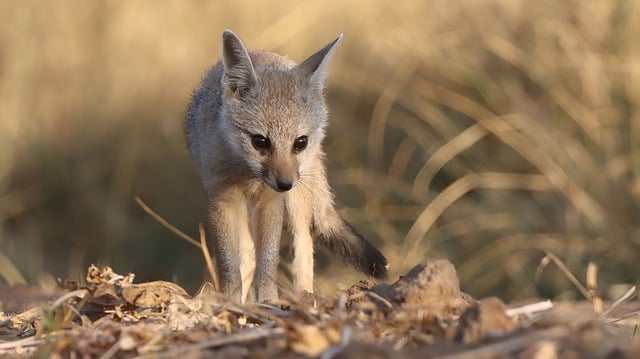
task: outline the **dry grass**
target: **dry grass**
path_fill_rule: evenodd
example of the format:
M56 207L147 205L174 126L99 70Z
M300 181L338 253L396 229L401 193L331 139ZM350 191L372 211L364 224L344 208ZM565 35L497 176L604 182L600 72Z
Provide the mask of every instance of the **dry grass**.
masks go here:
M329 91L332 121L327 142L330 176L345 216L382 247L397 275L425 257L447 257L458 266L463 288L478 296L497 293L510 298L577 294L562 272L549 269L534 283L536 267L547 252L558 255L577 276L591 260L599 264L603 283L636 282L640 255L640 116L640 6L632 1L607 2L490 0L480 1L405 1L400 5L359 1L287 2L283 0L269 3L172 1L168 2L79 3L75 1L0 3L0 251L33 283L43 273L81 277L87 263L95 261L138 273L139 279L173 279L192 289L199 285L207 269L201 255L146 216L133 200L134 194L195 239L204 203L182 139L182 117L192 87L219 54L221 30L232 27L251 48L273 49L300 60L342 32L346 37L333 63ZM341 264L321 264L325 287L344 271ZM345 286L354 280L345 276Z

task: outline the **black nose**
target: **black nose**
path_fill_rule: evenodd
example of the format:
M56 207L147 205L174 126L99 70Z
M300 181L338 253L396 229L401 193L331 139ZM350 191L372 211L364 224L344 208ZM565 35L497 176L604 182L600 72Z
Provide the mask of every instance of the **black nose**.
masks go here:
M276 182L277 186L280 191L287 191L291 189L292 187L292 183L290 182L277 180Z

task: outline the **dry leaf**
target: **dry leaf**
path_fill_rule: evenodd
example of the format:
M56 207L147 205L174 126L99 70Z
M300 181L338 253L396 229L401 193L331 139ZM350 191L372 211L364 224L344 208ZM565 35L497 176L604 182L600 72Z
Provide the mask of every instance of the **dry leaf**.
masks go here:
M137 307L148 308L161 308L171 301L179 297L186 298L190 298L187 292L181 287L174 283L163 281L155 281L151 282L138 284L132 284L122 288L122 297L129 303Z

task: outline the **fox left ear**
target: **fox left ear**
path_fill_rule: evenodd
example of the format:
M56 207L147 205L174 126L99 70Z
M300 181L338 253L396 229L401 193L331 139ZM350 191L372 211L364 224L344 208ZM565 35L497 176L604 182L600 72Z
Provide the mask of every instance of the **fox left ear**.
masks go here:
M294 69L301 79L305 80L310 87L316 89L322 89L324 85L324 82L328 74L328 64L336 49L343 36L341 33L337 38L322 49L309 57L303 62L295 67Z
M224 79L224 83L225 87L235 94L241 97L253 88L256 82L256 76L253 64L249 54L245 46L236 34L229 30L224 30L223 37L222 60L225 74Z

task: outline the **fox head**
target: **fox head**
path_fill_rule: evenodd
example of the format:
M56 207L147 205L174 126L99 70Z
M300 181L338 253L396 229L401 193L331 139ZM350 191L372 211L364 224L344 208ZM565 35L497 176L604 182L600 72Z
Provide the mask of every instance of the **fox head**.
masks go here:
M342 35L298 65L284 56L266 52L248 52L241 40L232 32L226 29L223 33L222 64L225 72L222 78L223 96L222 117L226 132L233 135L227 137L229 146L240 158L244 159L251 172L276 191L283 192L291 189L322 154L321 145L327 124L327 109L322 95L329 61Z

